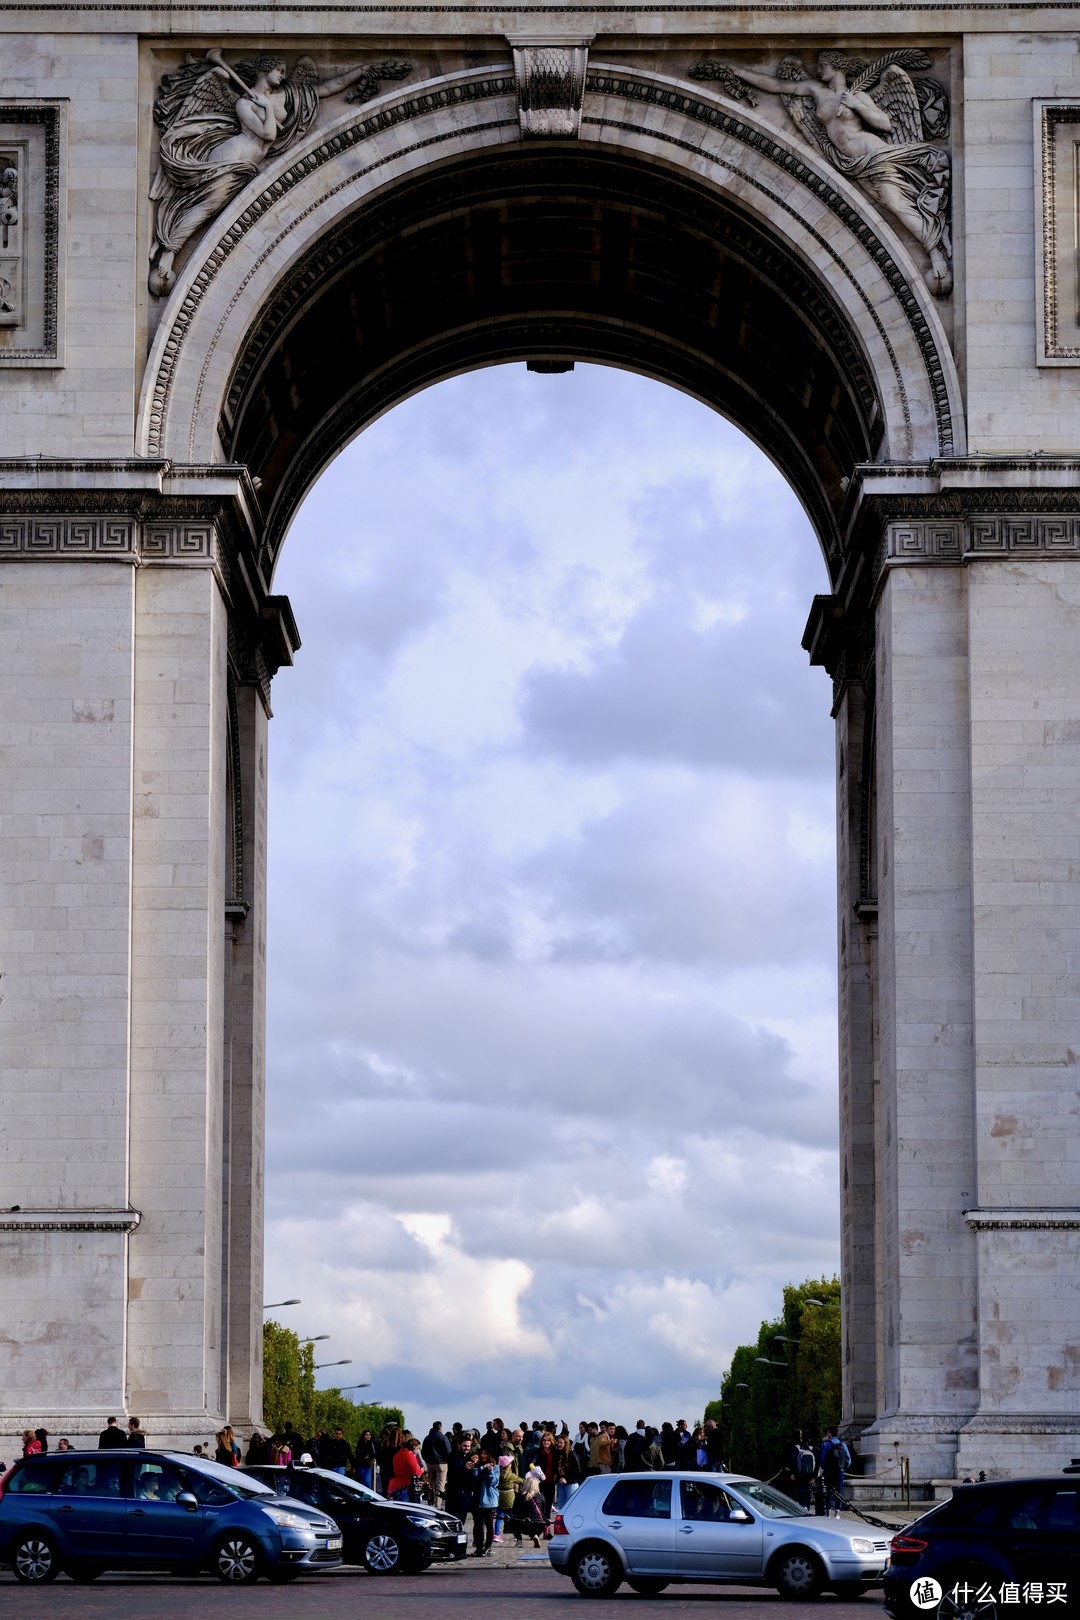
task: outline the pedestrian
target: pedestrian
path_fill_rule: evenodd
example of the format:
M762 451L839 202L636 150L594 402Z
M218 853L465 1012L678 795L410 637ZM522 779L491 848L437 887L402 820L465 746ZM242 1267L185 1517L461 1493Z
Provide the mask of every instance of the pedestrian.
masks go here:
M124 1447L126 1443L126 1437L124 1431L118 1426L118 1420L116 1416L110 1416L107 1420L106 1428L99 1433L97 1445L99 1449L106 1449Z
M714 1419L707 1419L704 1425L709 1472L725 1472L722 1456L722 1441L720 1429Z
M215 1434L216 1447L214 1456L214 1460L220 1465L228 1467L236 1467L238 1460L228 1436L228 1430L224 1428Z
M58 1441L57 1446L57 1452L67 1452L73 1449L68 1438L61 1437Z
M290 1467L293 1460L293 1453L292 1448L284 1434L280 1433L275 1433L270 1442L271 1450L271 1460L276 1466Z
M34 1431L28 1428L22 1431L22 1456L26 1457L38 1454L43 1449Z
M361 1484L369 1488L373 1488L377 1464L375 1445L371 1429L363 1429L354 1451L353 1470L355 1476Z
M406 1430L401 1436L400 1443L394 1456L389 1495L392 1500L417 1500L417 1484L424 1474L424 1467L419 1455L420 1441Z
M260 1430L254 1430L248 1444L246 1460L249 1465L263 1465L270 1462L270 1444L268 1439L262 1436Z
M846 1470L850 1465L850 1453L845 1442L838 1437L835 1427L830 1426L826 1431L819 1455L819 1462L826 1492L825 1512L839 1518L841 1509L845 1504L843 1496Z
M513 1521L517 1543L521 1545L522 1531L531 1535L534 1547L541 1547L541 1535L545 1527L545 1516L543 1511L541 1495L542 1473L538 1463L534 1463L528 1470L521 1484L515 1505Z
M324 1441L321 1453L321 1466L344 1476L353 1465L353 1453L341 1427L336 1427L331 1436Z
M663 1470L666 1465L665 1457L662 1447L661 1436L655 1427L650 1426L646 1430L645 1444L642 1451L640 1465L642 1469Z
M494 1533L494 1520L499 1501L499 1463L482 1447L478 1454L474 1477L475 1494L475 1504L473 1508L474 1534L474 1556L490 1556Z
M555 1493L554 1504L556 1511L561 1511L576 1490L582 1478L580 1463L575 1447L571 1443L569 1435L559 1435L554 1444L553 1473L555 1485Z
M422 1445L421 1454L426 1466L432 1494L433 1505L438 1506L445 1494L447 1471L451 1448L440 1421L434 1421Z
M399 1438L402 1432L396 1423L392 1421L383 1428L376 1447L378 1463L379 1483L379 1491L384 1496L389 1496L395 1455L399 1445Z
M497 1458L499 1469L499 1487L498 1502L493 1529L493 1543L500 1543L503 1538L503 1528L508 1520L513 1524L518 1496L522 1483L522 1478L518 1470L517 1450L511 1446ZM516 1538L520 1545L520 1533L515 1530Z
M790 1486L791 1493L799 1504L807 1509L811 1506L814 1480L817 1470L817 1461L812 1448L806 1442L801 1430L796 1430L792 1445L785 1459L785 1484Z
M140 1419L132 1416L128 1421L128 1433L126 1441L127 1446L133 1448L146 1448L146 1437L141 1430Z

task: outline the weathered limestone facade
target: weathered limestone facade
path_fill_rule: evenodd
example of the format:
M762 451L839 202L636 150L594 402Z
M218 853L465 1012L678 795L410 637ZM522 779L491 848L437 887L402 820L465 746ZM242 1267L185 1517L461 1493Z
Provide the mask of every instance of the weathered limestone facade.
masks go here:
M905 1455L918 1476L1057 1465L1080 1449L1080 275L1076 251L1080 73L1074 10L1026 3L927 7L438 7L26 5L7 0L0 24L0 1063L3 1072L0 1387L7 1433L28 1423L89 1434L112 1412L135 1411L158 1440L260 1417L266 746L270 680L299 644L286 601L271 594L275 558L305 489L352 434L408 393L467 367L513 359L546 369L589 358L634 368L689 390L742 425L785 470L817 528L833 587L812 609L805 645L833 676L837 728L846 1422L883 1473Z

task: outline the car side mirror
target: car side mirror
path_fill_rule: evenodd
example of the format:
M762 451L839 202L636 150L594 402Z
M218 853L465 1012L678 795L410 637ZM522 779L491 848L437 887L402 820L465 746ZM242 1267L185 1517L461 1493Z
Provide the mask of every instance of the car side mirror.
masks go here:
M743 1509L739 1508L735 1508L730 1513L728 1522L732 1523L745 1524L754 1522L753 1517L750 1513Z
M176 1499L177 1504L182 1506L189 1512L197 1511L199 1504L197 1498L192 1492L186 1491L182 1491L177 1494Z

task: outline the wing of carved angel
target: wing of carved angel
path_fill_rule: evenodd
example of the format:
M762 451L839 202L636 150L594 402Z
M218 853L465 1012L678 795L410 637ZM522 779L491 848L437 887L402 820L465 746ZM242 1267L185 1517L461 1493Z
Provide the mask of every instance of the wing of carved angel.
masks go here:
M780 99L785 111L804 140L824 156L830 163L834 162L834 148L825 128L819 119L813 102L809 97L780 94ZM795 83L805 82L810 76L800 58L793 56L785 56L777 68L777 78L786 82Z
M218 66L204 58L189 59L173 72L163 76L154 108L154 121L163 132L180 120L225 120L239 130L240 126L235 113L238 90Z
M922 113L915 87L908 73L898 65L894 64L885 68L876 87L869 92L871 99L889 115L892 127L885 137L891 145L899 146L920 143L923 139Z

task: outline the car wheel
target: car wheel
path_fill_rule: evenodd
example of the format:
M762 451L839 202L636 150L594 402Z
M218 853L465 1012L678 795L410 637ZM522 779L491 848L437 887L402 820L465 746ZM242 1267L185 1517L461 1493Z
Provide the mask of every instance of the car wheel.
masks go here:
M770 1577L780 1596L788 1600L803 1601L818 1597L824 1583L821 1565L815 1555L805 1548L793 1547L779 1553L769 1568Z
M573 1555L570 1566L571 1577L578 1592L587 1597L611 1597L621 1584L623 1577L622 1570L613 1551L602 1543L584 1546Z
M223 1584L252 1584L258 1579L260 1572L260 1555L258 1547L249 1536L239 1532L227 1535L218 1543L213 1560L213 1571Z
M389 1575L397 1572L401 1566L401 1547L397 1539L391 1534L383 1532L372 1535L364 1546L363 1563L372 1575Z
M88 1564L68 1564L65 1572L70 1580L80 1584L94 1582L104 1573L103 1566Z
M44 1534L37 1532L28 1532L13 1544L9 1554L12 1571L17 1580L25 1584L43 1584L55 1580L60 1571L60 1562L55 1544Z
M994 1583L1001 1578L988 1569L976 1567L943 1572L938 1578L943 1594L933 1615L935 1620L999 1620L999 1606L993 1593ZM985 1587L992 1593L988 1601L978 1602L978 1591Z
M643 1596L656 1596L668 1588L669 1582L660 1578L632 1577L627 1579L627 1583L632 1590Z

